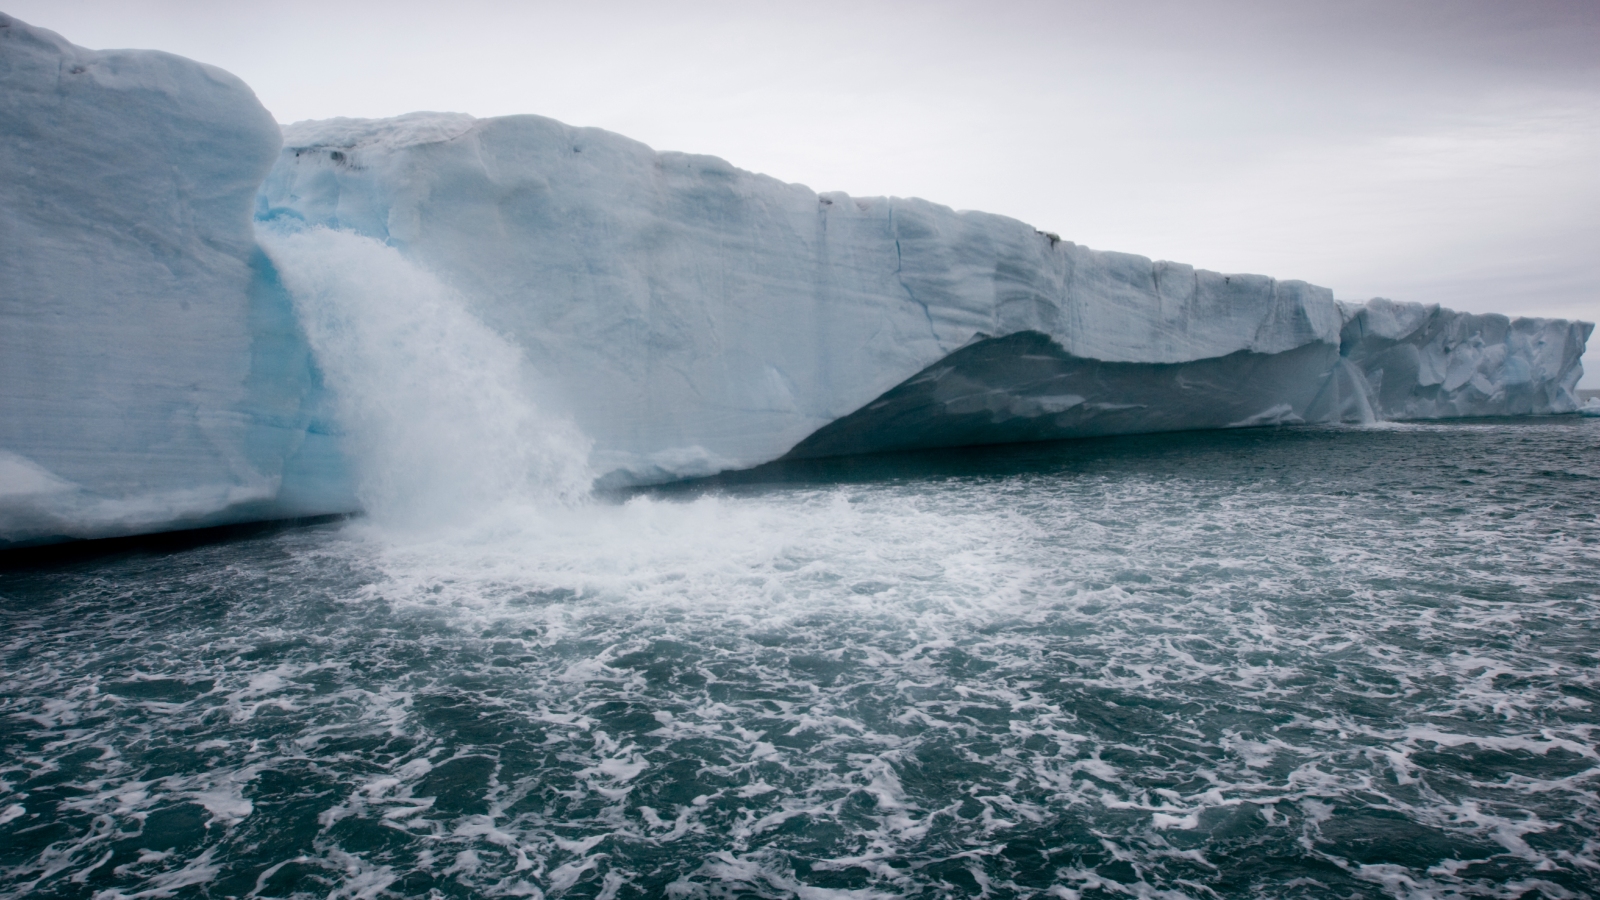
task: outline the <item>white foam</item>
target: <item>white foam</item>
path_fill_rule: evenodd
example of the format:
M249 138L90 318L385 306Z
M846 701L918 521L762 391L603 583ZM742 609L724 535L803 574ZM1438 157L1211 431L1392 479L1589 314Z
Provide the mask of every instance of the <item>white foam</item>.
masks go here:
M1526 634L1562 639L1567 623L1594 618L1593 576L1600 568L1588 519L1564 514L1565 535L1547 533L1538 498L1439 481L1395 517L1392 494L1329 482L1215 478L1186 471L879 483L566 506L499 504L450 528L424 531L371 519L326 536L284 535L288 572L241 562L241 583L287 578L289 600L242 605L229 621L184 624L165 643L208 650L147 650L140 660L155 674L217 679L201 700L161 705L65 688L69 669L100 673L106 651L79 633L54 655L22 651L28 632L0 634L21 724L62 739L22 763L32 772L89 739L126 747L96 730L107 709L136 709L145 742L176 726L201 738L235 735L225 713L263 703L249 727L294 723L269 765L316 759L335 775L313 861L350 894L419 869L486 893L622 890L651 878L634 853L711 862L680 868L682 892L797 893L809 883L789 863L795 832L827 834L810 870L866 880L868 892L910 894L937 886L925 865L954 861L1004 894L1005 846L1090 826L1106 841L1101 858L1134 862L1138 880L1124 885L1068 860L1057 869L1064 891L1103 889L1155 897L1183 886L1175 872L1241 871L1229 843L1209 838L1220 822L1239 822L1272 851L1332 862L1340 873L1428 897L1472 893L1485 865L1523 874L1596 872L1595 849L1554 823L1589 822L1599 730L1561 704L1564 688L1593 689L1595 674ZM425 712L428 698L462 702L538 745L516 762L502 757L471 815L432 798L423 781L452 756L525 753L498 737L451 731ZM1338 836L1351 815L1376 807L1478 854L1430 866L1358 865ZM77 811L124 820L234 784L219 775L153 782L125 759L108 757ZM340 836L360 827L390 828L400 851L341 856ZM242 771L262 761L248 740L213 742L221 770ZM104 838L54 847L76 873L105 854ZM316 644L291 660L250 658L247 650L302 636ZM323 741L387 736L395 754L320 750ZM965 768L930 788L924 753L955 753ZM1505 778L1462 777L1462 761L1516 759ZM669 794L686 762L711 784ZM258 800L233 830L261 828L270 808ZM302 626L287 627L283 616L301 601L316 609ZM649 715L642 724L614 725L618 705ZM1546 426L1514 426L1519 442L1548 433Z

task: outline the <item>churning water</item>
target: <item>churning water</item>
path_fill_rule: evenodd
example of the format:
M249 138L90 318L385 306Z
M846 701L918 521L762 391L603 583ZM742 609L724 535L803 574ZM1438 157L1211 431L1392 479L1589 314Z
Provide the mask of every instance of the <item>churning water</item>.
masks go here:
M697 489L664 490L571 507L505 508L428 535L362 520L156 555L133 554L0 574L0 897L659 897L1595 897L1600 872L1600 419L1558 419L1347 429L1298 428L1144 437L811 464Z

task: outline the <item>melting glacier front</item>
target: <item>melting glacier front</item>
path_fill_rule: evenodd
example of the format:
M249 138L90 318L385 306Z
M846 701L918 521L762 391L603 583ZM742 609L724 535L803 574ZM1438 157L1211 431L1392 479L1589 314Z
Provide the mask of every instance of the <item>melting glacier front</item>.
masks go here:
M278 126L242 81L218 69L156 51L86 49L0 13L0 227L0 545L122 535L351 511L354 500L316 369L275 270L256 243L251 218L252 199L282 144Z
M1588 324L1471 314L1379 300L1363 307L1339 303L1325 287L1255 275L1224 274L1076 245L1004 216L958 211L917 199L820 194L702 156L657 151L623 136L534 116L477 119L459 114L418 113L391 119L304 122L285 128L285 148L259 194L257 214L264 224L346 230L383 241L461 290L475 315L525 350L549 397L594 441L593 468L610 484L658 482L756 465L784 456L1148 431L1287 423L1571 412Z
M954 210L921 200L824 193L740 170L717 158L657 151L621 136L529 115L489 119L438 113L277 126L243 83L223 71L156 51L92 51L0 14L0 168L30 176L0 181L0 546L357 510L404 497L496 497L519 490L566 498L591 483L652 483L758 465L785 456L1174 429L1574 411L1587 323L1468 314L1379 300L1355 307L1308 283L1219 273L1076 245L1004 216Z
M1528 415L1576 410L1575 381L1589 326L1550 320L1464 314L1420 304L1398 304L1379 298L1349 311L1339 348L1316 342L1271 355L1247 350L1183 363L1108 362L1074 356L1048 335L1027 330L996 338L983 335L857 410L817 430L785 455L796 459L892 451L1155 432L1316 423Z

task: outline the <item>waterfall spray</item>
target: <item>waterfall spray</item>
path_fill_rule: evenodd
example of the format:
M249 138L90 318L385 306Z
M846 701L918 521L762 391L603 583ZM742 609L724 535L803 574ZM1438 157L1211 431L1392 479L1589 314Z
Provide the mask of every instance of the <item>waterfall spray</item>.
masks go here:
M545 506L572 503L586 495L593 479L586 463L590 443L571 421L541 409L532 398L533 373L521 349L471 315L465 297L393 248L364 236L321 228L290 231L263 228L259 236L288 289L335 404L359 478L358 495L370 517L383 524L410 527L464 521L505 503Z

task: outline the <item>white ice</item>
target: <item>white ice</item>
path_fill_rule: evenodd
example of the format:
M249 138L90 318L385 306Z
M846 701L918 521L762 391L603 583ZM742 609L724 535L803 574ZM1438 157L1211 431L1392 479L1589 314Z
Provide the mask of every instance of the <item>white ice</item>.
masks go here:
M824 194L741 170L713 157L658 152L619 135L528 115L479 120L460 114L418 113L387 120L335 119L288 126L283 150L257 201L260 220L350 231L382 241L458 289L476 316L520 346L548 381L549 398L594 440L594 469L619 480L656 481L757 464L779 457L821 428L863 408L920 371L977 341L1028 331L1044 334L1065 359L1159 365L1205 363L1201 379L1184 369L1152 369L1144 382L1167 400L1120 400L1116 392L1141 380L1138 372L1118 368L1115 389L1056 372L1032 384L1005 381L1041 373L993 369L934 398L946 410L982 408L995 425L1030 417L1028 437L1255 424L1570 411L1587 325L1554 320L1517 320L1377 301L1368 308L1339 304L1325 288L1253 275L1227 275L1074 245L1002 215L956 211L921 200Z
M316 388L309 356L287 300L255 242L250 213L253 196L281 146L278 127L245 84L219 69L155 51L89 51L52 34L0 14L0 299L0 542L52 537L89 537L347 509L350 497L337 495L337 449L311 433Z

